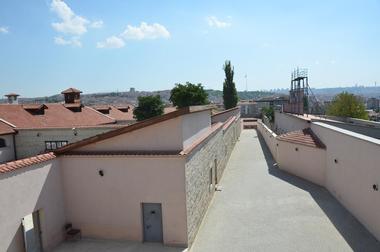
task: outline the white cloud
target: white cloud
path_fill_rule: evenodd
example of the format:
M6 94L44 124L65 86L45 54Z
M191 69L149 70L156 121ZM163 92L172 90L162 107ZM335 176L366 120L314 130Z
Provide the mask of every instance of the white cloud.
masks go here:
M125 39L133 39L137 40L148 39L167 38L171 37L169 32L163 25L156 23L150 25L144 22L142 22L139 27L135 26L128 25L126 30L119 35Z
M9 33L9 31L8 27L5 27L1 26L0 29L0 33L5 33L3 34Z
M90 26L92 28L102 28L104 24L105 23L101 20L97 20L97 21L92 22Z
M98 42L97 44L97 48L121 48L125 46L125 42L120 38L115 36L112 36L108 38L103 42Z
M206 18L207 21L209 26L211 27L220 28L227 28L231 26L232 24L229 22L219 20L217 17L213 16L210 16Z
M67 34L80 35L87 32L87 26L89 22L86 18L76 15L66 3L61 0L53 0L51 4L51 10L56 13L59 18L60 18L62 22L56 22L52 23L52 26L56 31L61 32Z
M70 45L74 47L82 47L81 40L80 42L79 37L72 37L71 39L67 40L62 37L59 36L54 38L54 43L58 45L64 45L62 46L69 45Z

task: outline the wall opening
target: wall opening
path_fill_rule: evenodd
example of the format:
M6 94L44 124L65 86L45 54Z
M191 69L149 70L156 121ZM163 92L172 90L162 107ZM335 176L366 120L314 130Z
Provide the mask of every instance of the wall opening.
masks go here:
M6 147L6 143L5 139L1 138L0 139L0 148Z
M41 234L40 215L40 211L36 211L26 216L22 219L22 223L24 239L25 251L28 252L42 252L42 243Z

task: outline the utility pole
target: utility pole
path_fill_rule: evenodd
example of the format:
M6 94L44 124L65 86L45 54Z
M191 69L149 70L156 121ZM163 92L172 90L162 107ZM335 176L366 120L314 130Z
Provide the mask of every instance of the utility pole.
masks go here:
M247 79L247 74L245 74L246 85L245 92L249 91L248 90Z

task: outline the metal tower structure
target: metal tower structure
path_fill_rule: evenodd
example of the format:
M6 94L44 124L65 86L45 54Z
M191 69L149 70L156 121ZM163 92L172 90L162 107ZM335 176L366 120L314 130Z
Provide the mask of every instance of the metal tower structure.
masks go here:
M290 109L289 113L301 114L308 113L308 93L309 89L308 80L308 70L305 68L296 68L291 74L291 84L289 102Z

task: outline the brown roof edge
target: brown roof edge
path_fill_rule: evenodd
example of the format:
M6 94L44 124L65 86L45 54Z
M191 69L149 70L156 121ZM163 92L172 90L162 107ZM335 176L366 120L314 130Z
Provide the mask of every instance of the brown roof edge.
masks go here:
M55 158L56 156L53 152L49 152L49 153L42 154L22 159L8 162L3 164L0 164L0 174L2 173L6 173L12 171L25 167L44 162Z
M203 111L207 110L211 110L214 106L190 106L192 107L187 107L179 109L169 113L158 116L130 125L117 129L107 132L73 143L69 144L54 151L55 154L61 154L86 145L107 139L113 137L129 132L131 132L152 125L168 120L184 115Z
M293 131L280 135L276 136L278 141L283 141L292 143L299 144L311 147L317 147L315 148L325 149L326 147L324 144L311 129L312 128L305 128L305 129ZM309 136L310 138L306 137Z
M212 117L218 115L230 112L230 111L237 110L240 108L238 106L230 109L229 109L216 113L212 115Z
M81 93L83 92L75 88L70 87L70 88L67 89L61 92L61 94L72 93Z
M7 97L12 96L21 96L18 94L14 93L11 93L3 95Z

